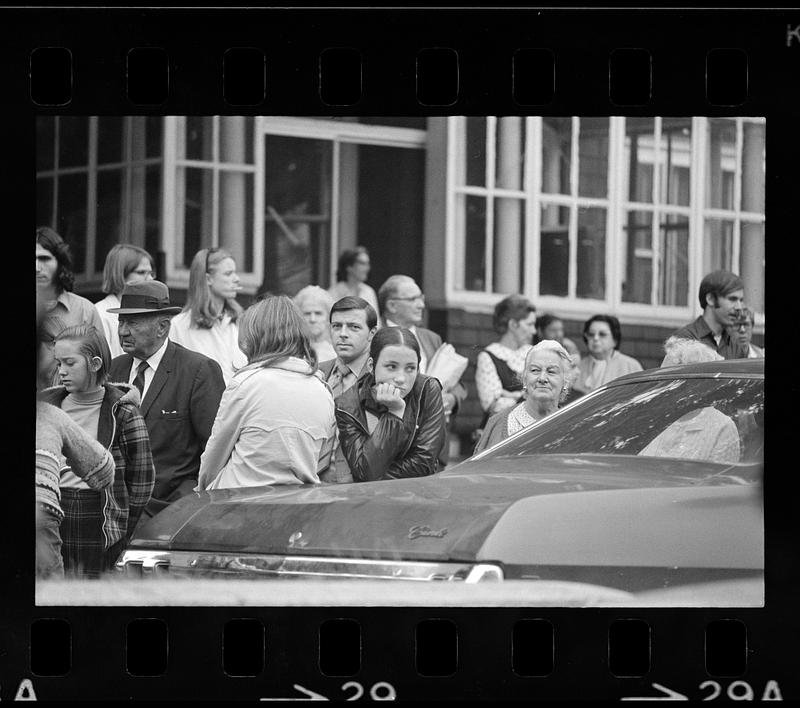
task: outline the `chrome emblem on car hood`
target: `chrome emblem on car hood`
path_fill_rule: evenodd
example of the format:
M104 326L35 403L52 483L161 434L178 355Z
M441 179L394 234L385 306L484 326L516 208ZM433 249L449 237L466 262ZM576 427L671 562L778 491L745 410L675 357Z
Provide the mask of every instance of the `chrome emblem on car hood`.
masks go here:
M299 531L294 533L289 537L288 544L289 548L298 547L302 548L308 545L308 540L302 540L303 533Z
M416 525L409 528L408 538L412 540L421 537L431 537L442 538L447 534L448 530L446 527L439 530L433 530L429 525Z

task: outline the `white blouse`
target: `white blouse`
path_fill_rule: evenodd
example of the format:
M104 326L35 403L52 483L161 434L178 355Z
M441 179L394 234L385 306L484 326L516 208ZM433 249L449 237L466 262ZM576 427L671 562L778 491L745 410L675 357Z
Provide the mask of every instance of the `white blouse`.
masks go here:
M493 360L484 350L477 355L475 381L482 410L494 413L516 404L512 398L498 398L503 388ZM511 369L520 377L524 367L525 358L532 345L526 344L514 350L504 346L497 342L489 344L485 349L498 358L506 362Z

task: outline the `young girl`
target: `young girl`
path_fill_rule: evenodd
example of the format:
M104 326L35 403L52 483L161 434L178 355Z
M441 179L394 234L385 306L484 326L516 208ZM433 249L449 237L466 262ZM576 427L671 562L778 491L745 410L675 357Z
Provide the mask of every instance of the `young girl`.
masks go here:
M367 364L371 372L337 399L336 414L341 446L355 481L369 481L430 475L438 471L438 459L447 439L440 384L436 379L419 373L420 351L418 340L410 330L400 327L383 327L374 335Z
M55 339L54 352L62 385L49 388L42 392L40 398L62 409L88 433L111 451L116 466L112 486L98 493L67 468L62 469L60 484L61 504L64 514L61 530L65 573L97 578L102 572L113 569L117 557L132 534L142 510L149 500L154 485L154 471L147 429L138 409L140 400L138 390L125 383L106 383L110 354L104 334L91 324L65 328Z
M169 337L172 341L215 360L220 365L226 385L237 370L247 364L247 358L238 346L238 319L244 310L235 298L241 288L235 262L230 253L217 247L198 250L191 263L187 300L182 312L172 319Z

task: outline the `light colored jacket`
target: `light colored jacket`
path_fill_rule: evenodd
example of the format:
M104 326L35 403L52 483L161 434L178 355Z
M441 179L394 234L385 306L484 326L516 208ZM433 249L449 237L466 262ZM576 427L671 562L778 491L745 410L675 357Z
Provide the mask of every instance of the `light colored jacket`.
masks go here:
M235 375L223 394L208 443L201 458L197 490L280 484L297 484L320 483L319 474L326 471L333 462L333 452L336 439L336 424L333 398L327 385L314 375L309 364L301 359L291 357L278 365L267 367L249 366Z

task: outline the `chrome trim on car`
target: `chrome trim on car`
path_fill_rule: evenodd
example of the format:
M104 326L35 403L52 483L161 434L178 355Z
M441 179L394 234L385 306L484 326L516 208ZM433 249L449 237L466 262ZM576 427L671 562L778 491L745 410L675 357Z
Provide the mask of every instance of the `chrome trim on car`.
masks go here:
M330 578L351 579L400 579L424 581L462 581L468 583L503 580L504 576L501 566L486 563L405 561L254 554L232 554L184 551L144 551L131 549L125 551L116 565L118 571L131 575L211 576L226 577L236 576L245 578L264 577Z

